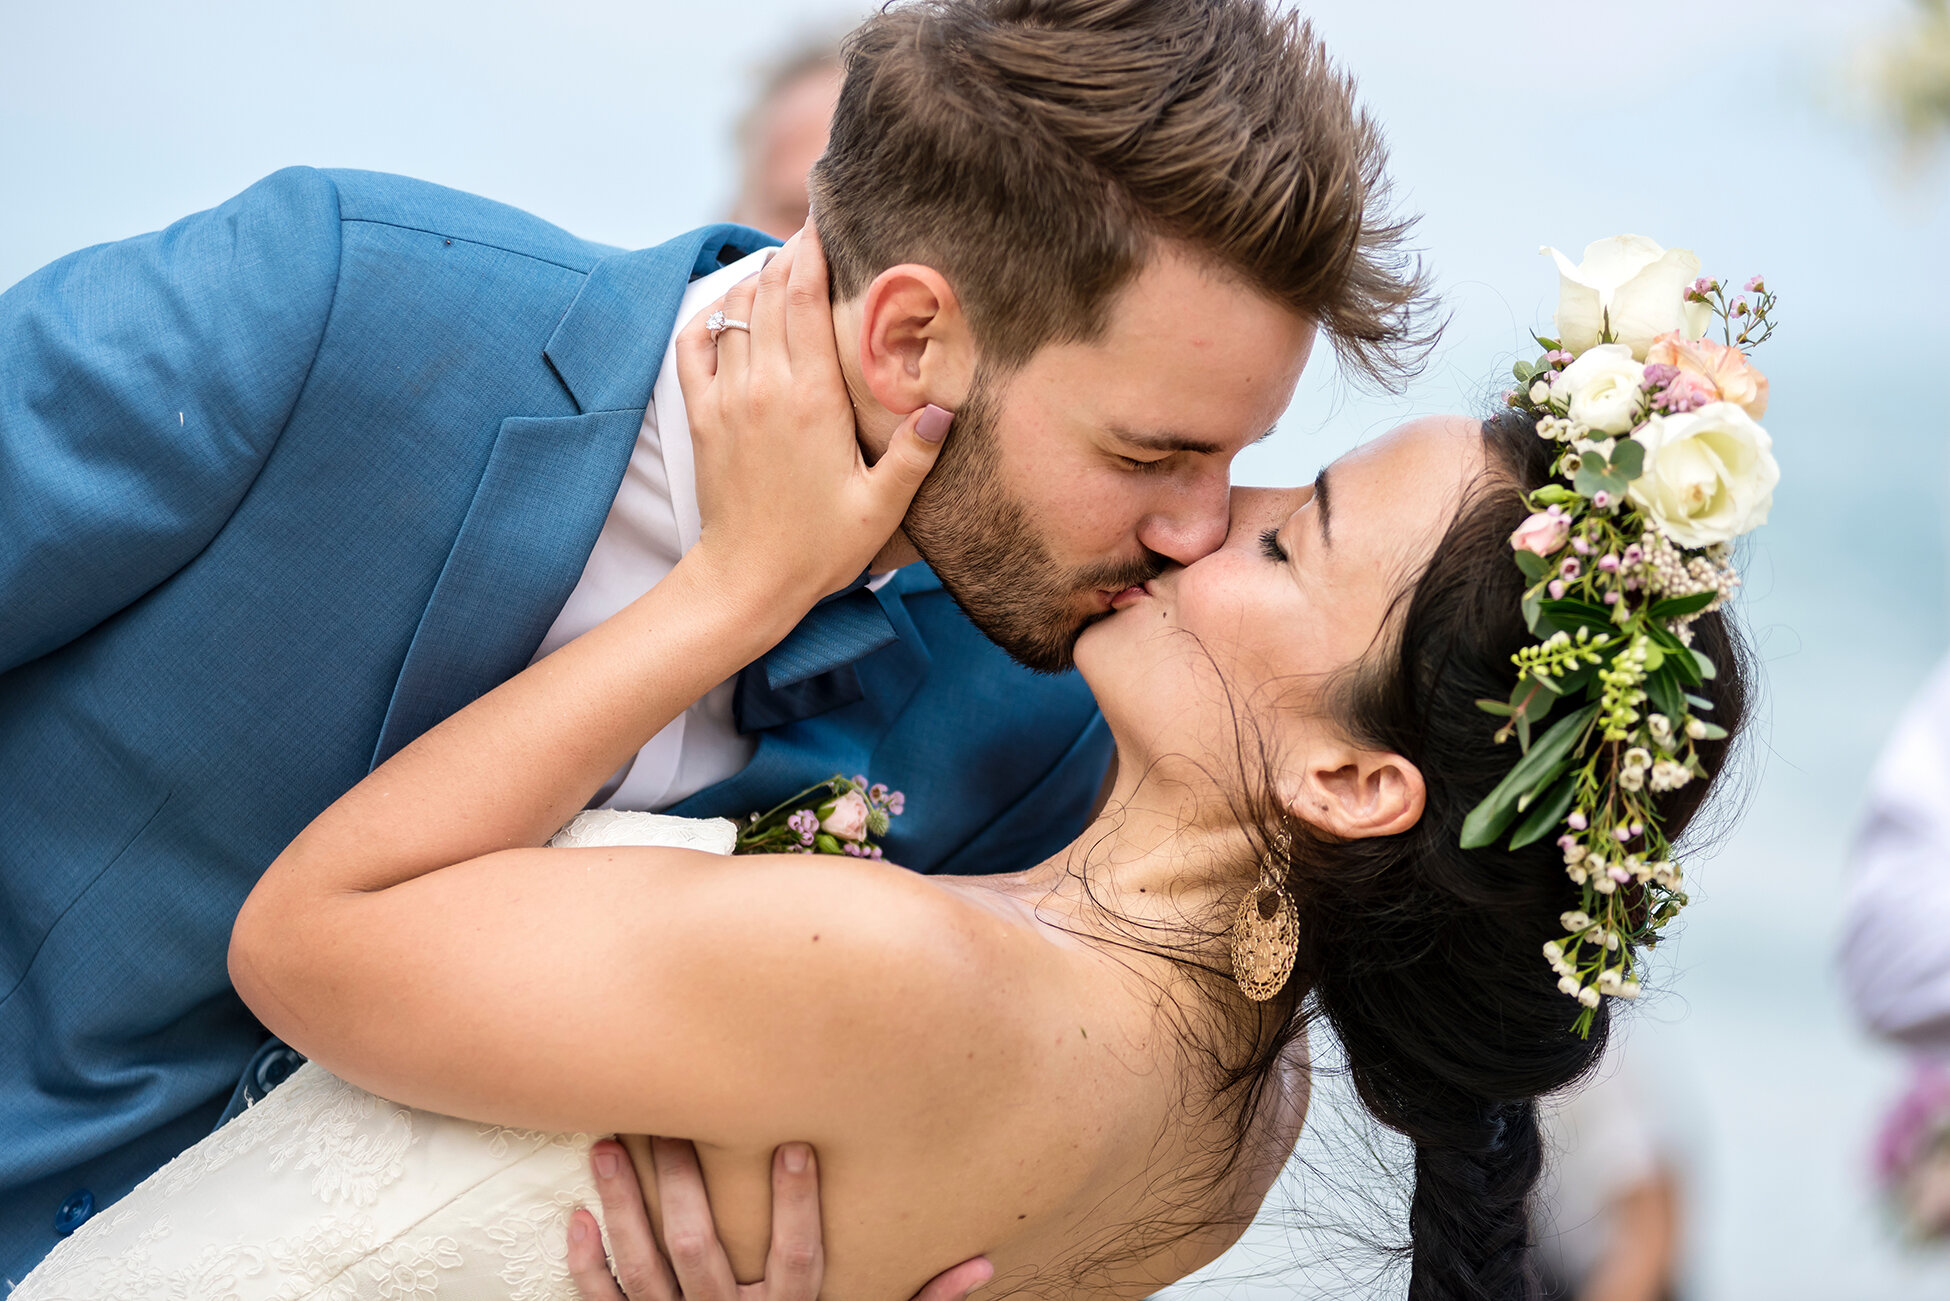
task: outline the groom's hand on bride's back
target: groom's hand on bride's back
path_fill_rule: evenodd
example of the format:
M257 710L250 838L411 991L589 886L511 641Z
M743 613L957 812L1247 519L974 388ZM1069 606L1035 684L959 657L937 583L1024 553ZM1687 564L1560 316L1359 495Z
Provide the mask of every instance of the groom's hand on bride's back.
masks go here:
M590 1153L614 1257L613 1272L596 1221L587 1210L577 1210L570 1221L569 1266L582 1301L816 1301L822 1284L824 1263L816 1156L807 1144L789 1144L773 1152L772 1236L764 1280L739 1285L718 1236L694 1149L689 1142L653 1139L657 1187L669 1259L658 1246L628 1153L614 1141L599 1142ZM923 1288L913 1301L960 1301L991 1278L994 1270L986 1259L978 1256L940 1274Z

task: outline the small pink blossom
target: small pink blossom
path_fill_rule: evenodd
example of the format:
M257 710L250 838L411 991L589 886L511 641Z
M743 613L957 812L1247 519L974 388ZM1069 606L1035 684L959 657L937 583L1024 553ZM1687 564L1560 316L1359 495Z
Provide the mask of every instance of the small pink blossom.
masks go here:
M1607 573L1616 573L1621 565L1618 556L1609 553L1599 558L1596 565L1600 571Z
M1566 819L1567 824L1575 831L1584 831L1588 825L1586 815L1581 811L1573 810Z
M1582 574L1582 564L1576 557L1568 557L1561 563L1561 572L1564 579L1569 580L1576 580Z
M1567 590L1565 582L1559 578L1549 582L1547 589L1552 599L1563 599Z
M1580 555L1589 555L1594 549L1590 541L1581 535L1572 539L1572 548Z
M1618 591L1609 591L1604 594L1603 600L1606 605L1616 605L1620 599Z
M807 845L812 844L819 825L818 817L810 810L801 810L791 815L787 820L787 826L798 835L802 844Z
M1608 876L1618 884L1624 884L1629 882L1631 878L1630 872L1621 865L1611 864L1606 870Z
M1607 490L1600 489L1593 495L1592 502L1595 507L1602 510L1610 507L1613 501L1612 494Z

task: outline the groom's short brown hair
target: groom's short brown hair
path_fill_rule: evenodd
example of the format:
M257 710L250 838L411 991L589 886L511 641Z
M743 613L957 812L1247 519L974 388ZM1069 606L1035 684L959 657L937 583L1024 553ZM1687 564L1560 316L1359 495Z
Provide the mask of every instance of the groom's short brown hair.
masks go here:
M1421 321L1428 288L1420 264L1402 248L1409 224L1382 217L1384 152L1376 126L1355 104L1351 80L1332 66L1310 27L1258 0L896 0L853 33L845 47L845 80L826 153L810 176L814 213L839 299L854 297L881 269L907 261L935 266L954 284L988 365L1010 369L1050 342L1088 341L1104 329L1112 296L1138 272L1158 239L1181 241L1324 330L1351 371L1388 384L1413 372L1429 342Z

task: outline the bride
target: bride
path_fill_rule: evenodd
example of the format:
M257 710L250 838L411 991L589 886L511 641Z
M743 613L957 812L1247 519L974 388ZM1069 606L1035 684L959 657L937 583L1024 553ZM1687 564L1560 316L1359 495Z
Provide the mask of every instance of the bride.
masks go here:
M1542 1161L1534 1100L1586 1072L1602 1050L1609 1017L1562 995L1537 950L1577 898L1555 844L1458 849L1464 819L1515 762L1473 701L1507 694L1526 633L1509 539L1556 455L1525 418L1419 420L1354 451L1297 490L1235 490L1229 539L1214 555L1120 594L1078 640L1075 656L1118 743L1115 775L1099 817L1059 856L977 877L924 877L867 858L722 855L672 846L544 847L643 740L774 644L818 599L855 578L892 532L938 450L908 421L875 466L861 461L839 388L817 243L789 244L790 282L741 285L723 306L752 327L714 340L694 321L678 345L706 527L676 571L634 605L453 716L378 769L308 826L267 871L237 920L229 959L235 985L260 1019L315 1064L69 1239L23 1283L14 1300L113 1295L106 1278L146 1278L134 1295L388 1297L571 1295L562 1269L511 1289L512 1223L559 1251L592 1135L675 1135L695 1142L725 1247L741 1278L763 1272L773 1149L793 1139L812 1143L821 1171L829 1297L905 1298L952 1261L985 1253L997 1271L982 1295L1144 1296L1215 1258L1250 1221L1296 1141L1308 1102L1307 1026L1318 1018L1339 1034L1363 1103L1415 1143L1411 1298L1524 1295L1527 1197ZM1693 625L1694 645L1723 667L1698 693L1732 731L1745 705L1733 629L1710 613ZM1703 779L1651 798L1676 839L1706 796ZM495 1214L451 1209L524 1162L527 1182ZM208 1292L157 1265L166 1239L176 1261L225 1262ZM331 1189L298 1209L273 1185L287 1174ZM320 1157L319 1132L347 1139Z

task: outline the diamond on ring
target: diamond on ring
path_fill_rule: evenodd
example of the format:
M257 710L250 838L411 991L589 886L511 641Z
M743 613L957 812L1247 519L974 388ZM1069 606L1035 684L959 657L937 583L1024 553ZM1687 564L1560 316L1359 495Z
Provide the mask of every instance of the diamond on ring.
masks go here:
M722 309L713 312L706 320L705 327L714 342L725 330L734 329L750 331L749 322L728 318Z

